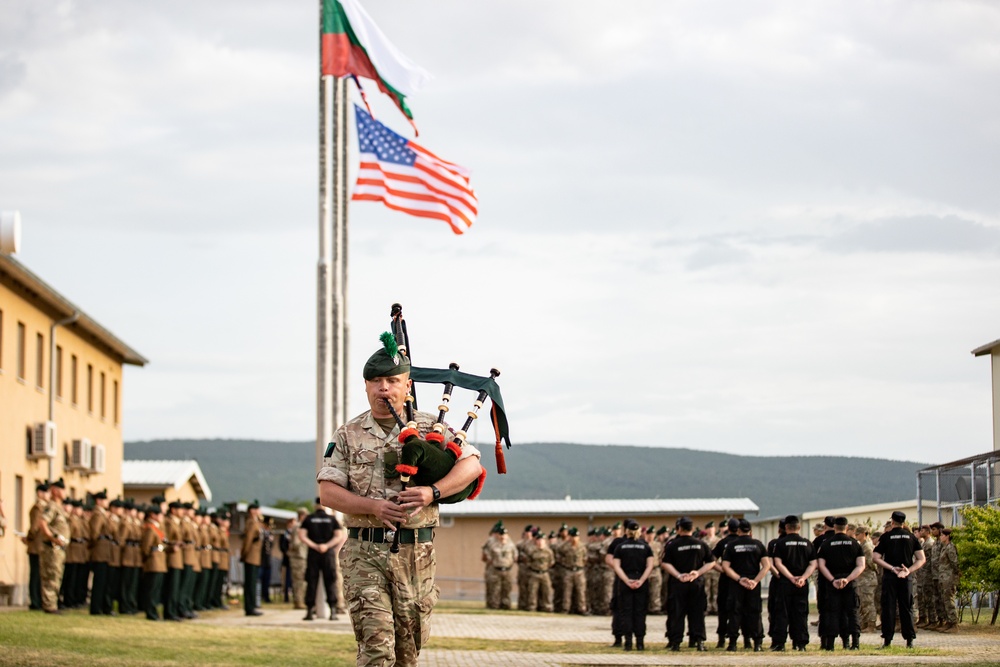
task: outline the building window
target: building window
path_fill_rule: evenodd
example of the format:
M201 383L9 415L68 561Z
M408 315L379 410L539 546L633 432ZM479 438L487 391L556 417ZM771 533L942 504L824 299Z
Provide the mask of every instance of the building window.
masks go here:
M56 357L55 361L56 365L55 372L56 370L56 383L55 390L57 398L61 399L63 395L62 386L63 388L63 352L62 347L57 345L56 350Z
M17 329L18 333L17 342L17 376L21 381L25 380L26 371L25 367L26 363L26 331L25 326L22 322L18 322Z
M100 380L99 389L100 393L99 397L100 413L101 420L104 420L106 416L106 374L102 371L100 374Z
M71 402L75 407L78 403L78 358L74 353L71 357L71 375L70 379L71 385Z
M113 380L113 403L114 423L116 424L120 423L119 402L119 384L117 380Z
M23 488L24 485L22 476L18 475L15 479L14 510L14 529L18 532L25 533L23 522L24 507Z
M87 387L87 409L89 413L93 413L93 368L92 364L87 364L87 375L86 379Z
M36 387L41 389L45 386L44 381L44 349L45 345L44 340L44 336L40 333L36 333Z

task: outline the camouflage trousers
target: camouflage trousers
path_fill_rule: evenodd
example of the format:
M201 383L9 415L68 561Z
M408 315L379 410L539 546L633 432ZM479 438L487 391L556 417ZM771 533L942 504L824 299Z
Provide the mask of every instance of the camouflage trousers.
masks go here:
M40 574L42 606L43 610L54 611L58 609L59 601L59 593L62 583L66 554L64 549L44 544L40 552Z
M564 569L559 563L555 563L550 569L550 577L553 589L554 612L562 613L568 610L562 609L563 597L562 590Z
M298 558L290 558L291 582L293 603L294 609L301 609L305 608L305 596L307 585L305 576L307 564L306 559Z
M648 589L648 601L647 612L651 614L659 614L663 608L661 598L663 582L662 571L659 567L654 567L647 580L649 584Z
M915 605L921 623L935 623L939 620L937 610L937 600L935 580L923 572L926 567L916 573L916 584L914 587Z
M606 615L610 613L609 603L611 599L603 597L601 593L603 590L603 577L604 565L598 565L596 566L588 566L586 570L587 588L588 592L593 592L589 600L591 613L598 615Z
M705 587L707 598L707 613L714 614L718 614L718 607L717 602L720 573L714 569L707 572L703 575L705 582Z
M863 631L873 631L878 617L876 610L876 576L869 576L867 573L858 578L857 591L859 606L858 617L859 623Z
M491 567L491 584L488 588L487 593L487 607L491 609L511 609L511 592L514 580L514 573L511 569L503 570L495 567Z
M390 553L390 544L348 539L340 555L343 566L345 595L358 647L357 662L358 667L370 665L416 667L420 650L429 637L431 614L438 598L438 589L435 583L436 559L433 543L401 544L397 554Z
M529 611L536 611L553 612L553 592L550 577L548 572L528 572L528 591L526 597L526 605L525 609Z
M956 577L944 576L939 576L936 581L935 600L936 607L935 611L939 621L950 623L958 623L958 617L956 605L956 593L958 580Z
M528 584L530 572L527 566L523 564L519 564L517 568L517 585L518 589L517 598L517 609L526 611L528 598Z
M563 598L562 609L563 613L588 613L587 601L586 578L582 568L576 571L566 569L563 574L562 581L562 594Z

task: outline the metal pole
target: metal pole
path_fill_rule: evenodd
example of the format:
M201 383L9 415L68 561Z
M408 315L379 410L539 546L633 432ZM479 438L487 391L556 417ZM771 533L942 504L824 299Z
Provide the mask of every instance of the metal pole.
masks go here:
M923 525L922 486L922 479L923 473L918 470L917 477L917 516L918 526Z
M941 522L942 517L941 504L941 489L940 468L935 469L936 498L937 516L937 521Z

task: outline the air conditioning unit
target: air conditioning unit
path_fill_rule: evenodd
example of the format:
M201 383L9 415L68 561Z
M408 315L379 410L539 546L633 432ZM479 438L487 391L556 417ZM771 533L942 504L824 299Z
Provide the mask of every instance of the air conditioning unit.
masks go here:
M95 473L105 473L105 446L102 444L96 444L92 446L91 471Z
M35 459L46 458L54 458L56 454L56 424L52 421L34 423L31 434L29 458Z
M75 440L72 441L72 446L70 464L70 468L81 470L90 470L92 466L92 446L90 440L86 438Z

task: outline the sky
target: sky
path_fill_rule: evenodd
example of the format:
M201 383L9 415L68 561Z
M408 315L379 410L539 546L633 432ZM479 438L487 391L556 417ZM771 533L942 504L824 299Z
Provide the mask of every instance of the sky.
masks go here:
M476 375L497 366L514 444L553 442L681 447L754 455L851 455L941 463L992 449L990 363L969 353L1000 335L1000 6L990 2L625 2L367 2L362 3L392 42L434 77L410 102L424 147L471 170L481 214L467 235L454 236L444 223L408 217L371 202L352 203L349 214L350 415L367 408L360 371L388 324L391 303L403 303L416 365L445 367L452 360ZM0 207L23 215L20 261L151 361L145 368L127 367L123 389L125 439L224 438L315 439L318 104L318 3L286 0L103 0L8 0L0 5ZM368 83L376 118L412 138L407 121ZM439 387L418 387L421 408L437 405ZM462 414L474 397L457 392L452 408Z

